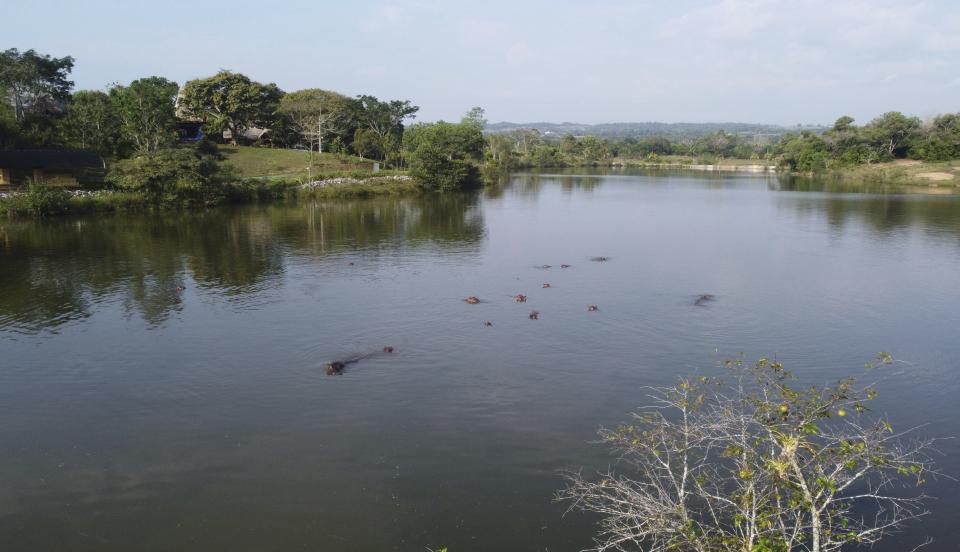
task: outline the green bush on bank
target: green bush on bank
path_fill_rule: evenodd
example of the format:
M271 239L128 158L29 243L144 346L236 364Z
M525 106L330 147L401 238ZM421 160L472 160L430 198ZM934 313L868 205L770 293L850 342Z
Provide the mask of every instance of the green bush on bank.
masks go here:
M419 123L406 129L403 136L403 147L409 161L410 173L425 190L438 191L447 191L474 188L481 184L479 163L483 155L484 146L482 110L475 109L459 124L447 123L442 121L435 123Z
M107 173L107 181L120 189L140 193L147 197L150 202L159 205L211 206L224 202L227 196L225 189L226 183L235 178L234 171L228 166L220 163L216 156L199 148L171 148L156 151L116 162Z
M54 186L48 186L34 182L30 182L27 193L22 196L22 200L27 211L34 216L45 216L62 214L69 211L70 194L62 188Z
M414 179L398 180L388 180L377 178L372 178L357 183L341 184L335 184L310 188L300 188L297 195L303 199L334 199L338 198L351 199L388 195L401 195L421 193L425 190L422 185Z

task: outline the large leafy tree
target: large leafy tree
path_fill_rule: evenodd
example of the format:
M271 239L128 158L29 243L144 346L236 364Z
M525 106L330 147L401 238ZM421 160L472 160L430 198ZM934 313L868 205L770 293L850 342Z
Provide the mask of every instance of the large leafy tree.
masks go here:
M108 94L100 91L79 91L74 93L68 105L64 116L60 121L61 132L66 143L81 149L91 149L102 155L113 155L120 141L120 120L116 102L112 100Z
M176 123L175 104L178 88L177 83L164 78L155 76L136 80L126 86L115 86L110 92L120 123L121 137L140 154L154 152L172 144L175 140L175 127Z
M358 126L356 101L336 92L315 88L302 90L286 94L279 102L278 113L287 118L302 140L306 140L310 150L324 151L324 143L329 143L338 138L343 142L350 143Z
M778 164L787 170L805 172L814 172L826 169L830 158L828 145L821 136L811 132L805 131L798 134L790 134L785 136L778 145L777 150Z
M484 145L482 115L482 110L478 112L473 110L458 124L444 122L415 124L406 130L403 139L404 150L410 161L411 173L424 188L444 191L472 187L479 183L479 171L477 165L482 156Z
M934 161L942 161L960 158L960 113L948 113L935 117L925 130L925 137L917 142L911 150L911 155L924 159Z
M360 116L365 126L377 135L385 158L390 154L398 151L404 131L403 121L409 118L413 118L419 110L418 106L412 105L410 101L402 100L380 101L376 97L368 95L360 95L358 99L360 110Z
M894 112L886 113L870 122L863 130L867 138L882 155L887 158L902 157L906 150L909 140L915 136L921 127L921 121L916 117L909 117L900 112Z
M362 159L366 156L373 157L381 156L382 152L381 147L381 143L378 135L370 129L364 128L357 128L352 141L352 146L355 153Z
M179 105L184 115L201 119L206 123L208 131L215 133L230 130L231 140L235 144L246 129L253 127L270 127L276 116L278 105L284 93L274 83L264 84L254 81L242 74L229 71L221 71L212 77L190 81L185 84L179 99Z
M31 49L21 53L17 49L13 48L0 53L0 87L13 107L15 120L21 121L31 114L47 113L58 108L68 99L70 90L74 83L68 79L75 60L69 56L58 58L40 54Z

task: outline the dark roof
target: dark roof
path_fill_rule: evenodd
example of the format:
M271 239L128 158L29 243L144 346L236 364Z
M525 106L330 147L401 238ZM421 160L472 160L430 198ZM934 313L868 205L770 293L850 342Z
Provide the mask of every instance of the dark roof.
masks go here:
M103 168L104 162L98 155L92 152L79 150L0 150L0 168L13 169L32 169L37 168L51 170L69 170L85 168Z

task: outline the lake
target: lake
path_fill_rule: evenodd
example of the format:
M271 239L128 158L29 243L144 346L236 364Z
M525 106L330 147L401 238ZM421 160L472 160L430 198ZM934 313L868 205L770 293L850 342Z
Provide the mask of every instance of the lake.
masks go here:
M594 520L551 501L565 469L601 470L614 460L594 441L598 426L615 424L646 401L645 386L674 383L680 375L713 373L725 358L775 356L803 379L819 383L863 373L863 364L884 350L903 360L882 384L876 407L900 427L924 424L922 435L956 436L960 416L960 196L838 192L781 182L771 175L560 171L518 174L477 194L280 204L145 216L107 216L34 221L0 221L0 537L3 550L128 551L423 550L447 546L451 552L502 550L575 551L590 545ZM907 551L929 534L937 540L925 550L955 550L959 537L960 486L950 481L929 482L931 515L879 549ZM342 376L326 376L324 363L380 350L396 348L349 365ZM943 469L960 477L960 442L941 442ZM705 292L717 296L708 306L692 305Z

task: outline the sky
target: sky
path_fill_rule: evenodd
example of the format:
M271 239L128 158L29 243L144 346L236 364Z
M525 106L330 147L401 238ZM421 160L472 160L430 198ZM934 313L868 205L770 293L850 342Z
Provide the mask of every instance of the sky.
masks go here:
M634 0L524 1L360 0L222 1L2 0L0 46L76 58L73 78L78 89L98 89L146 76L161 75L181 83L228 68L263 82L274 82L287 91L317 87L352 95L371 94L383 99L408 99L421 107L417 120L456 120L472 106L482 106L490 122L742 122L792 125L831 123L843 113L862 123L886 111L897 110L924 118L960 109L960 0Z

